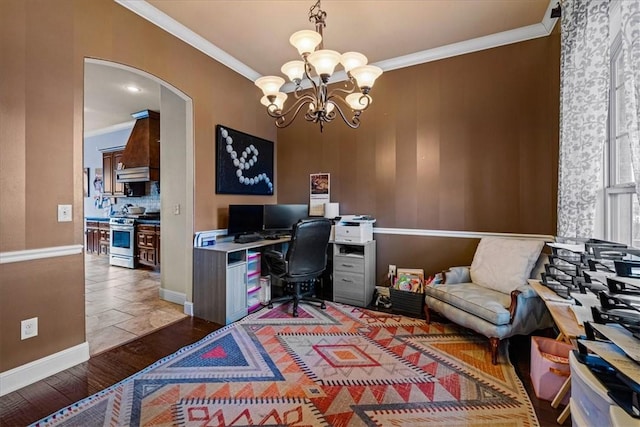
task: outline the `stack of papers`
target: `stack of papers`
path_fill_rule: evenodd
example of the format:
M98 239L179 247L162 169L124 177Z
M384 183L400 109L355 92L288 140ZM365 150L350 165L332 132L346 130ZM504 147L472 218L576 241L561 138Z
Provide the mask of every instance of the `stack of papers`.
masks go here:
M557 249L561 249L576 253L581 253L585 252L585 245L583 244L578 244L558 243L547 243L548 246Z
M584 326L585 322L593 322L593 318L592 314L591 307L572 305L568 307L572 312L578 324Z

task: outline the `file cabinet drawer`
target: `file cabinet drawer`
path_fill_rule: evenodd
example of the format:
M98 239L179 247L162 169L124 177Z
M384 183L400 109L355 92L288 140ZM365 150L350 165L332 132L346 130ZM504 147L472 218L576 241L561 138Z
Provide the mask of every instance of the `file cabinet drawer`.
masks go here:
M341 299L345 298L358 301L361 305L365 296L364 275L351 273L339 272L335 272L333 281L334 293L334 300L338 302L346 302Z
M364 274L364 259L360 257L346 256L334 255L334 271L339 272L353 273L357 273Z

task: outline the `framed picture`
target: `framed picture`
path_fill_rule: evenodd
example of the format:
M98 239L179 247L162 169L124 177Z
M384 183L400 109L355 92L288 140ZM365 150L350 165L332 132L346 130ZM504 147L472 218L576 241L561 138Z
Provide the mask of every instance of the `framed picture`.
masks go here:
M274 195L274 155L273 142L260 138L220 125L216 125L216 193L223 194Z
M330 173L316 173L314 174L310 174L310 207L309 216L324 216L324 205L330 201Z
M90 197L90 169L88 168L84 168L83 183L83 191L84 197Z
M100 196L102 194L103 188L102 172L102 168L95 168L94 172L95 174L93 182L93 187L96 193L96 195Z

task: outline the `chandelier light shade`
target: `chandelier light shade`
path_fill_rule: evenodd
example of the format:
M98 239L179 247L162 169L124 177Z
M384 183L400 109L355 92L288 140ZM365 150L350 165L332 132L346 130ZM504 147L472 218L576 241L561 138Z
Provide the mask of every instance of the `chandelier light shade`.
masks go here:
M275 124L279 129L289 126L302 111L306 120L320 125L321 132L325 124L340 116L346 124L352 128L359 128L361 113L371 105L372 99L369 93L376 80L384 72L378 67L368 64L367 57L360 52L348 52L341 54L333 50L323 48L323 29L325 25L326 12L322 11L319 0L309 9L309 20L315 24L316 31L304 30L295 32L290 38L290 44L296 48L302 59L286 62L280 70L295 85L294 102L288 106L284 106L289 96L280 90L286 81L280 76L267 76L258 78L254 83L264 92L260 102L267 107L267 114L275 119ZM328 83L336 68L340 63L346 72L348 80L346 87L328 90ZM308 79L311 88L304 90L301 85Z

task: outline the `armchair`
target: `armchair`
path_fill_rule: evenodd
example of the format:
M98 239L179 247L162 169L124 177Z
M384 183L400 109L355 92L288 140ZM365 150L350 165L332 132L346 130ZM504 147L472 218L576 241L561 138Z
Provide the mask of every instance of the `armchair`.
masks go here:
M293 316L298 318L298 303L304 301L309 301L319 303L322 310L326 308L324 301L311 296L313 292L313 286L324 271L327 263L327 250L332 224L329 219L321 218L302 219L292 227L291 240L286 255L276 251L268 251L264 253L264 259L270 276L274 279L283 280L286 289L290 289L290 294L270 300L267 307L272 308L274 302L293 301ZM302 288L303 284L308 288L305 292Z
M444 283L425 287L425 309L426 320L430 323L430 311L434 310L455 323L481 334L489 338L491 354L493 364L497 364L499 341L515 335L526 335L536 330L551 327L554 323L544 303L526 280L530 278L539 278L547 256L541 252L544 243L540 241L508 238L487 237L481 239L470 267L454 267L444 273Z

